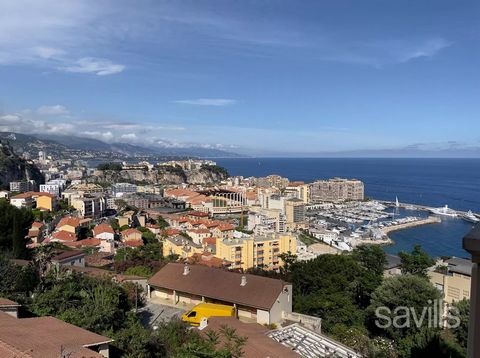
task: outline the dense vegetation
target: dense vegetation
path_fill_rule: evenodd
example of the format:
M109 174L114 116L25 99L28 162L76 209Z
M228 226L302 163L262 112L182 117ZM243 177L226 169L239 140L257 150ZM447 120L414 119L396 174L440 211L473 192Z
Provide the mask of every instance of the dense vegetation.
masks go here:
M136 303L142 303L141 290L132 283L118 284L107 278L94 278L81 274L54 269L46 270L52 252L50 246L45 246L34 252L32 264L24 267L17 266L4 256L0 256L0 296L16 300L24 305L25 310L24 315L53 316L73 324L114 339L111 356L118 357L137 357L141 358L158 357L209 357L216 358L241 357L246 338L238 336L234 331L226 327L222 328L219 333L200 334L197 330L190 330L188 326L178 320L157 323L155 330L143 327L135 311Z
M19 209L9 204L5 199L0 199L0 250L3 252L10 252L14 258L26 258L28 254L25 245L25 238L33 221L33 215L31 210L23 209Z
M122 169L123 168L121 163L115 162L111 162L107 163L102 163L97 166L97 169L100 170L106 170L117 171L121 171Z
M228 178L229 176L229 174L226 168L216 165L211 165L203 164L201 167L201 169L206 170L219 175L223 177L224 178Z

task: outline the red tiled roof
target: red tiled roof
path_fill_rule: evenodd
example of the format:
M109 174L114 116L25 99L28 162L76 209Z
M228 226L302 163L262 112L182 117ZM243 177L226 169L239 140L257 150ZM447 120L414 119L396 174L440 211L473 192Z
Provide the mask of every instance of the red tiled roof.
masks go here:
M289 348L270 338L266 333L269 330L265 327L255 323L244 323L233 317L212 317L208 319L208 325L202 332L216 331L218 332L225 326L233 328L238 336L248 338L245 345L242 350L245 358L256 358L260 357L281 358L298 358L301 356ZM220 343L222 343L222 337L220 334Z
M97 334L67 323L53 317L34 317L36 318L12 319L2 319L0 326L0 352L2 357L24 357L35 358L58 357L63 347L65 353L74 352L73 357L97 358L100 354L86 348L87 347L112 342L110 338L103 336ZM9 355L4 355L4 352L10 352Z
M85 255L83 251L77 250L73 250L69 251L63 251L58 254L52 258L52 261L61 261L72 258L72 257L83 256Z
M124 242L123 243L123 244L129 247L137 247L144 246L144 245L143 241L139 240L129 240Z
M164 235L169 236L174 236L180 234L181 232L180 230L172 228L170 228L165 230L161 233Z
M201 229L190 229L186 230L188 234L188 232L199 234L209 234L210 232L211 231L207 229L203 229L199 228Z
M220 225L216 228L219 229L221 231L230 231L235 229L235 226L231 224L223 224L221 225Z
M22 199L31 198L33 194L33 192L26 192L18 194L11 198L12 199Z
M116 234L115 233L113 229L109 224L103 223L98 225L93 229L93 232L94 236L104 233Z
M80 219L75 217L63 217L59 222L57 225L57 228L61 228L63 226L68 225L76 228L76 227L80 226Z
M128 228L130 229L127 229L121 232L122 237L128 236L132 234L139 234L141 235L142 233L136 229L132 228Z
M66 246L73 247L95 247L100 245L101 243L101 239L93 238L89 238L82 240L78 241L65 243Z
M5 298L1 298L0 296L0 307L12 306L16 307L21 305L16 302Z
M58 231L52 234L52 239L54 239L62 241L68 241L73 242L71 241L76 241L77 239L76 235L66 231Z
M256 275L236 273L220 269L211 268L201 265L190 265L188 274L184 275L184 264L180 263L169 263L147 281L151 286L173 290L214 299L262 309L270 310L287 283L281 280L264 277ZM241 286L242 275L246 277L247 281L246 285Z
M209 214L204 212L198 211L191 211L187 213L188 216L201 217L208 217L209 215Z
M188 263L193 264L197 264L204 265L210 267L222 268L231 265L231 262L227 261L228 260L223 260L215 256L209 252L205 252L201 253L195 253L187 259Z
M32 224L32 228L39 228L43 227L43 223L39 222L33 222Z
M207 237L202 239L202 243L205 245L216 245L216 238L211 237Z

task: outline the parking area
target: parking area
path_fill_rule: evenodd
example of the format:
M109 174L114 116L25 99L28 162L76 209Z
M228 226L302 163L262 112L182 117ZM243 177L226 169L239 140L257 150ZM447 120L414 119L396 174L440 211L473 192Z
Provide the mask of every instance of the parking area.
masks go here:
M174 319L180 319L181 315L187 310L181 308L162 304L149 301L147 301L146 305L138 310L138 315L143 325L153 327L157 323L164 321L170 321Z

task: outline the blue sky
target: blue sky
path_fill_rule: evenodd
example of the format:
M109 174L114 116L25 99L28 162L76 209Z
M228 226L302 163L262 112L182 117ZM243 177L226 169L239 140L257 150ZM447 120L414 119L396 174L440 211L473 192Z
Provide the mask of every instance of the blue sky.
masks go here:
M44 1L0 0L0 129L28 133L75 134L104 140L167 146L185 146L196 144L256 155L313 155L335 152L371 152L378 153L428 151L475 152L480 146L480 29L478 1L341 1L227 1Z

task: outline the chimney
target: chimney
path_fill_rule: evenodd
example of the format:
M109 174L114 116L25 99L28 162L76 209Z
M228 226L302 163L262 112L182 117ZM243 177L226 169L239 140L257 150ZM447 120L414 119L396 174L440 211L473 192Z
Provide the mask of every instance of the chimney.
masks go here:
M241 280L241 284L239 285L244 286L247 284L247 279L245 275L242 275Z
M183 275L188 275L190 271L190 269L188 263L185 263L183 273Z

